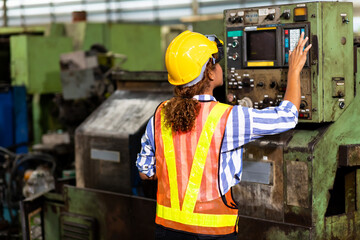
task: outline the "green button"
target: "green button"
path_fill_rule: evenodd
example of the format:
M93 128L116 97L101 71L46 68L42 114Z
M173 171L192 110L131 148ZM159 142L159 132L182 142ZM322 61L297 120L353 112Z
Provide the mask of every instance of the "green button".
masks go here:
M238 37L243 36L243 31L228 31L228 37Z

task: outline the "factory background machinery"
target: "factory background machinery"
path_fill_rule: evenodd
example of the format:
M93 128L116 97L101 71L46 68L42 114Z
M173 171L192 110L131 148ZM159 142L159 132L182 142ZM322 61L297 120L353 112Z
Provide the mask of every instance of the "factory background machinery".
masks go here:
M167 45L177 34L186 29L185 25L172 26L118 23L91 23L82 21L70 23L54 23L41 26L0 28L0 60L4 66L0 85L3 90L0 95L0 122L0 146L8 147L20 154L26 154L28 141L42 144L33 146L31 150L46 152L42 155L34 155L36 162L25 166L34 169L42 162L46 162L48 173L56 176L55 181L43 176L52 191L32 195L20 202L21 239L152 239L154 232L156 182L141 182L134 164L146 122L160 102L172 95L162 59ZM300 33L305 32L313 46L301 75L302 99L298 125L295 129L280 135L262 138L243 147L244 156L242 182L233 188L233 194L239 205L239 239L356 239L360 236L359 215L359 134L358 123L359 49L360 44L353 32L353 7L351 3L328 2L301 3L285 5L263 6L254 4L248 7L226 9L221 18L191 17L183 20L195 31L205 34L217 34L226 44L226 59L222 62L225 86L217 90L215 97L221 101L260 109L277 105L283 97L286 86L288 51L293 48ZM18 164L6 165L14 159L28 156L5 152L0 157L5 159L0 176L2 180L1 193L6 197L6 171L26 173ZM64 154L63 149L53 158L47 144L53 136L74 147ZM72 134L43 134L64 127L64 122ZM59 166L74 168L68 160L75 160L76 171L58 173ZM5 204L2 215L12 215L13 209ZM60 108L63 115L54 115L53 108ZM10 119L12 108L19 114ZM29 116L23 116L26 108L31 109ZM23 187L18 176L18 190ZM25 197L17 195L14 201Z

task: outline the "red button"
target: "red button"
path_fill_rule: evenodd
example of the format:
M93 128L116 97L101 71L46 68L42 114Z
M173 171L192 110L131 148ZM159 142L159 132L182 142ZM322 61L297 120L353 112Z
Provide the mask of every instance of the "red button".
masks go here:
M285 30L285 34L288 34L288 30Z
M302 114L301 112L299 115L300 118L303 118L304 116L303 112Z

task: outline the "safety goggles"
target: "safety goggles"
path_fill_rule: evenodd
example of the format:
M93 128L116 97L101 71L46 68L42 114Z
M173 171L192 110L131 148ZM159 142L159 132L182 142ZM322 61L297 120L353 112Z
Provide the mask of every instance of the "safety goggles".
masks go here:
M222 41L218 39L216 35L212 34L213 35L204 35L210 40L216 42L218 50L218 52L214 54L213 53L213 57L215 58L215 63L219 63L224 57L224 52L223 43Z

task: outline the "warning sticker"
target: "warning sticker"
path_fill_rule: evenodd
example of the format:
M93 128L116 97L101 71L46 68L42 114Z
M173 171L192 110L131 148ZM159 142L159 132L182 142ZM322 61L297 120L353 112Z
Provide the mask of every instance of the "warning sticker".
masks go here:
M259 9L258 14L259 12L259 16L265 16L269 14L269 10L267 8L265 9Z

